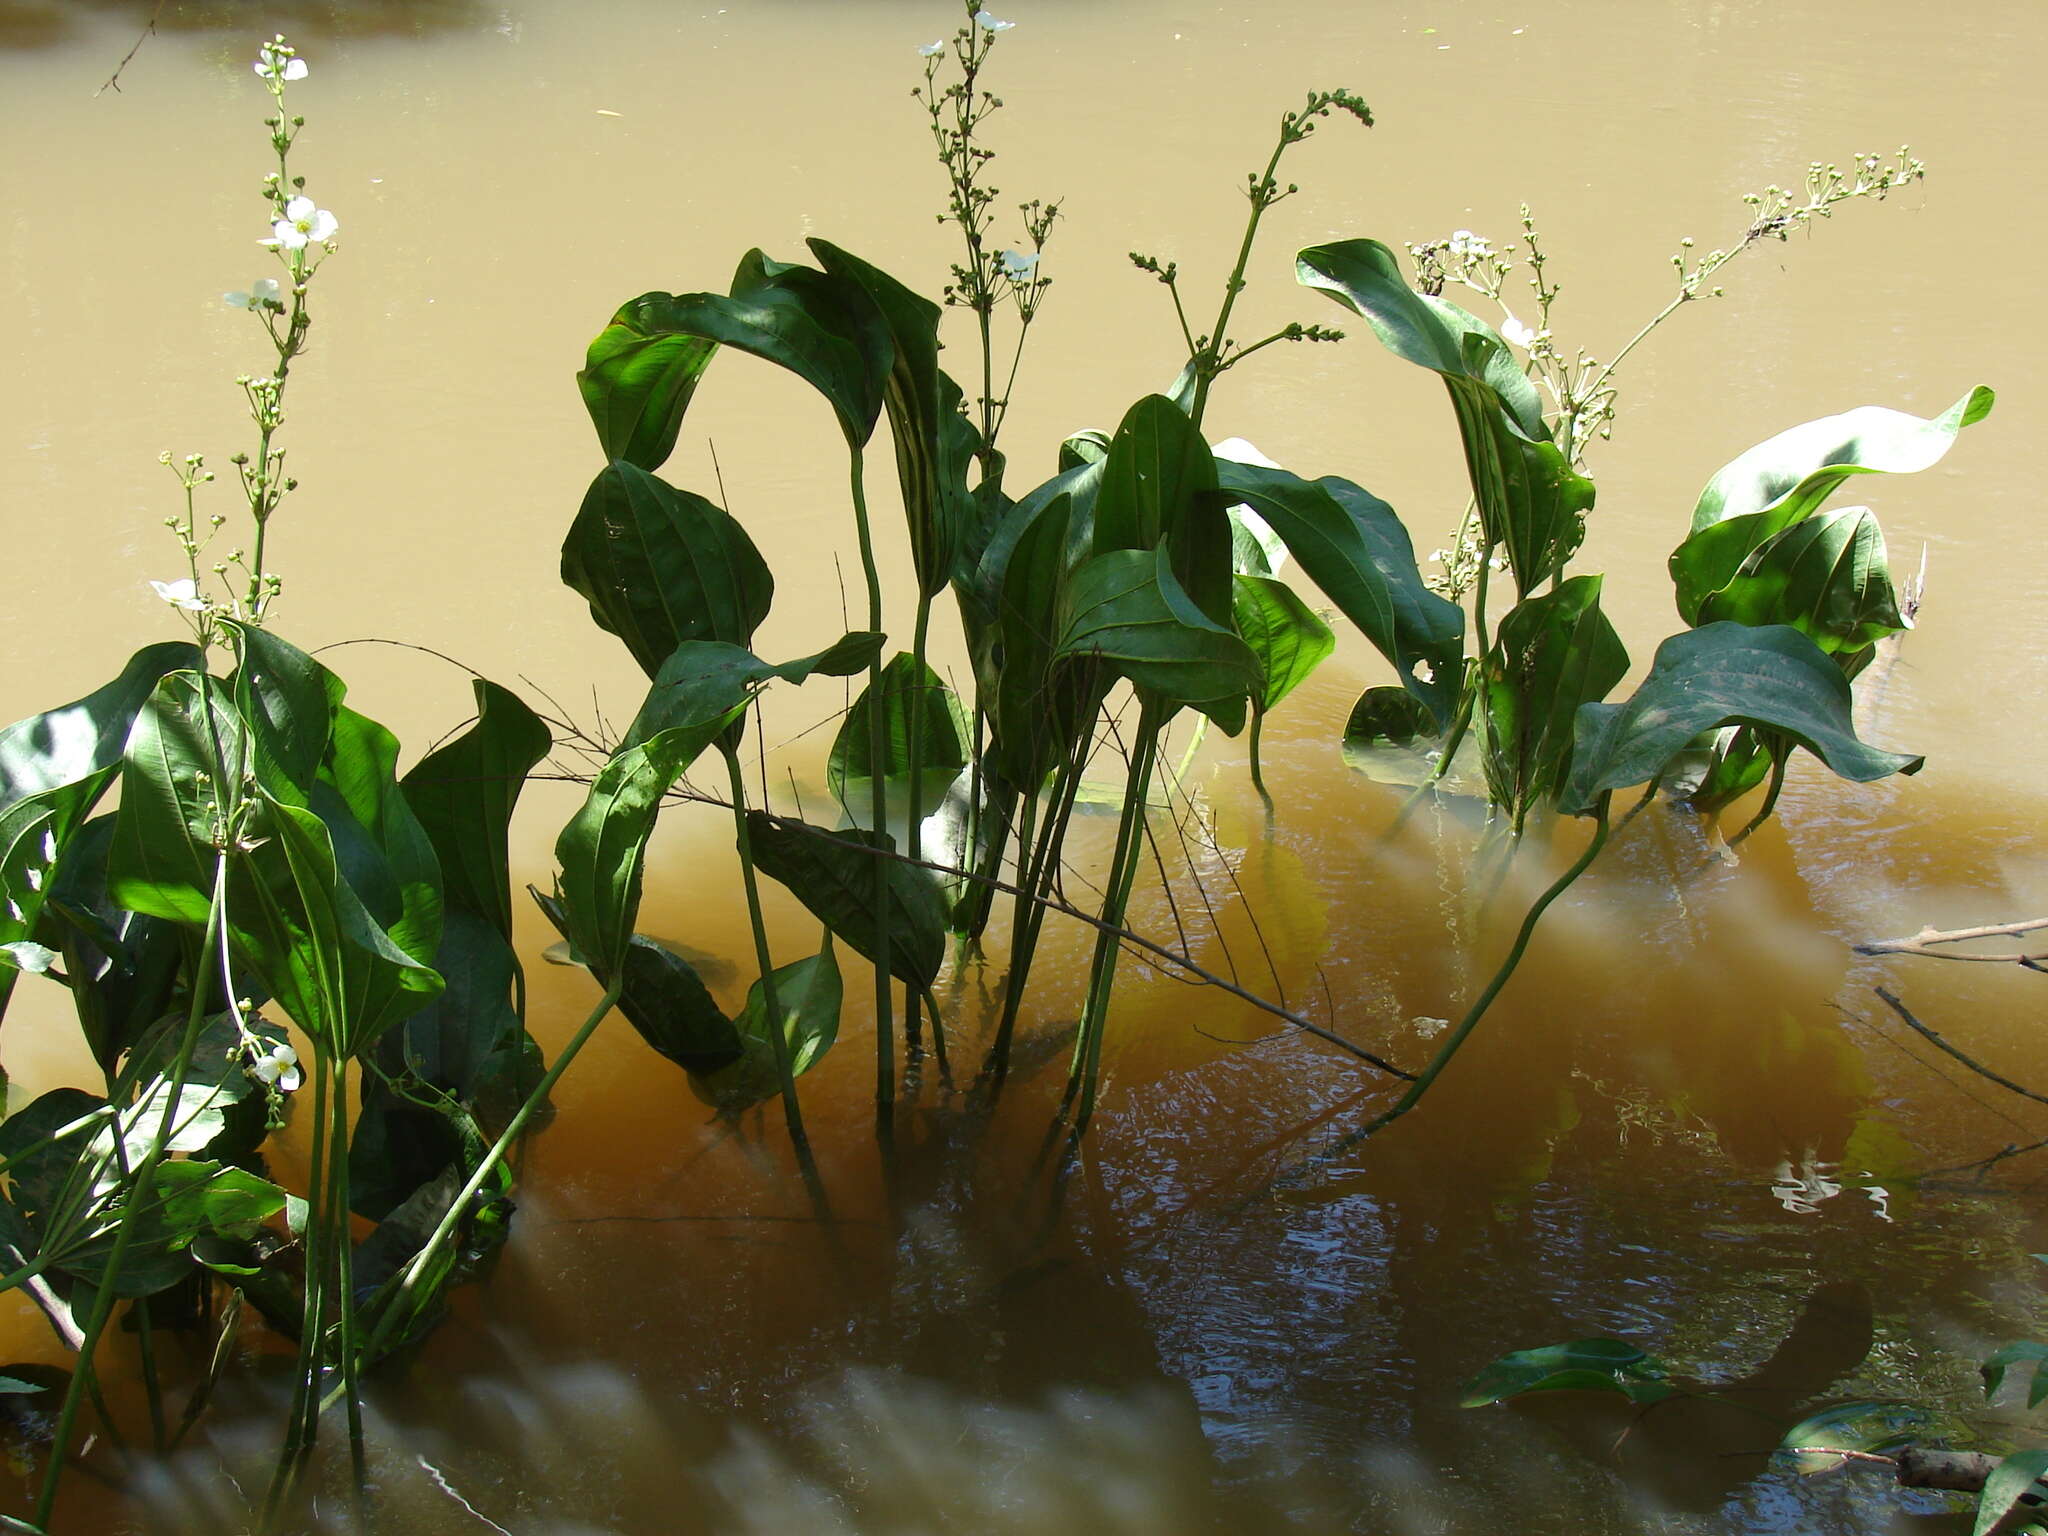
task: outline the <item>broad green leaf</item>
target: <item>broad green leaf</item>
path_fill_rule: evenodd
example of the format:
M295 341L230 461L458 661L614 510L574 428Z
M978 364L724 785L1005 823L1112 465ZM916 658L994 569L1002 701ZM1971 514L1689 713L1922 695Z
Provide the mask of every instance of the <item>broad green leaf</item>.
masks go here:
M1063 660L1092 659L1139 687L1173 704L1219 705L1248 697L1260 684L1258 662L1242 639L1210 618L1181 592L1163 547L1158 552L1119 548L1093 557L1073 571L1063 598L1058 654Z
M1850 476L1874 473L1914 473L1930 467L1942 459L1962 429L1988 417L1997 398L1991 389L1978 385L1936 418L1924 419L1884 407L1867 406L1791 428L1742 453L1713 476L1697 502L1691 523L1694 533L1715 523L1776 508L1787 512L1781 527L1805 517Z
M1980 1495L1971 1536L1987 1536L2014 1508L2023 1496L2034 1490L2038 1481L2048 1469L2048 1449L2034 1449L2015 1453L2004 1458L1987 1479Z
M878 848L893 852L893 839L866 829L827 830L749 810L748 836L758 869L786 887L835 934L872 962L878 960L875 926L878 869L888 902L889 971L920 989L931 987L944 961L946 905L928 872L869 851Z
M1502 620L1484 678L1484 702L1491 727L1485 766L1493 802L1510 807L1518 826L1529 808L1553 796L1569 769L1573 755L1576 712L1583 704L1602 701L1627 673L1629 661L1625 647L1600 608L1601 576L1574 576L1546 593L1523 600Z
M206 923L217 862L217 798L221 784L238 777L249 752L240 719L228 702L224 686L193 671L168 673L135 718L121 772L121 802L109 857L109 889L115 901L132 911L197 926Z
M1688 624L1699 623L1702 604L1733 579L1755 549L1812 514L1846 479L1859 474L1918 472L1941 460L1962 428L1988 416L1996 397L1991 390L1979 386L1931 421L1874 405L1803 424L1757 445L1717 472L1697 501L1690 534L1669 560L1679 612Z
M707 640L745 646L770 610L774 578L750 538L736 520L709 500L671 486L623 458L606 467L592 482L562 547L561 580L588 601L594 622L623 640L643 670L651 677L684 640Z
M740 716L758 688L774 678L800 682L814 671L841 677L863 669L884 641L882 636L863 633L848 636L825 652L776 667L736 647L712 642L684 642L664 664L623 746L595 776L584 803L556 840L561 892L570 942L593 967L618 975L632 939L639 903L645 850L664 796L703 751Z
M606 356L578 378L608 456L655 470L672 450L677 426L717 346L731 347L773 363L811 384L832 408L849 446L866 443L879 417L893 352L871 304L849 309L847 292L815 270L772 262L756 250L743 259L731 295L646 293L623 308L598 341ZM692 343L656 349L650 343L667 337Z
M1570 814L1588 814L1602 793L1651 780L1697 735L1725 724L1747 724L1783 733L1812 752L1842 777L1864 782L1897 772L1916 773L1925 759L1871 748L1854 734L1849 686L1840 669L1803 635L1787 626L1754 627L1721 622L1675 635L1659 646L1649 674L1629 699L1621 704L1588 703L1579 709L1575 727L1577 743L1570 775L1558 803Z
M1805 1475L1828 1471L1841 1465L1841 1456L1827 1453L1847 1451L1872 1454L1891 1454L1923 1437L1932 1424L1932 1417L1925 1409L1910 1403L1861 1400L1833 1405L1809 1416L1783 1434L1779 1443L1780 1454L1788 1454L1791 1467ZM1807 1454L1789 1455L1803 1449Z
M1390 686L1379 686L1366 690L1355 703L1347 719L1343 738L1347 748L1364 747L1381 742L1404 746L1420 738L1430 738L1437 734L1436 722L1423 702L1407 690Z
M739 1059L746 1045L739 1028L718 1006L693 965L671 948L634 934L627 951L619 1008L650 1048L692 1074L713 1073ZM560 904L534 891L535 899L559 932L567 933L566 915ZM593 974L601 985L609 985L609 976L593 967Z
M1462 609L1426 589L1408 535L1389 506L1357 485L1333 476L1309 482L1285 471L1218 460L1217 471L1225 495L1248 505L1278 536L1309 578L1394 666L1404 686L1429 708L1439 729L1447 724L1457 701L1465 618Z
M439 945L442 920L441 874L434 847L395 778L399 743L385 727L337 702L332 732L310 804L326 826L339 870L366 913L402 952L422 960L430 959Z
M1496 332L1458 306L1413 290L1401 275L1398 259L1384 243L1367 239L1355 239L1305 249L1297 254L1297 282L1323 293L1365 319L1385 347L1400 358L1453 380L1478 382L1491 390L1525 437L1545 438L1540 397Z
M2048 1373L2041 1370L2042 1362L2048 1362L2048 1344L2032 1341L2019 1341L2003 1346L1984 1361L1980 1367L1987 1401L1994 1397L2002 1384L2008 1368L2017 1364L2025 1367L2031 1376L2028 1393L2028 1408L2036 1408L2048 1395Z
M134 718L164 675L197 666L200 654L190 642L163 642L138 650L117 679L79 700L14 723L0 731L0 811L22 799L86 781L120 764Z
M672 453L683 416L698 384L718 348L717 342L698 335L651 329L642 312L659 313L669 294L647 294L621 308L604 330L591 343L577 383L607 459L627 461L649 471L658 468Z
M240 650L241 664L230 683L235 706L248 726L246 734L255 754L254 770L275 797L304 806L326 756L345 688L327 667L267 629L225 621Z
M1459 1406L1469 1408L1485 1406L1540 1392L1586 1390L1617 1393L1638 1404L1650 1404L1671 1396L1675 1390L1665 1379L1668 1370L1660 1360L1622 1342L1602 1337L1512 1352L1502 1356L1483 1368L1463 1388Z
M936 810L952 780L967 763L970 726L959 700L927 663L921 668L911 653L898 653L879 674L885 758L878 772L885 781L907 781L914 763L919 769L925 803L914 812L921 819ZM869 717L875 706L873 684L859 695L843 719L827 763L827 784L834 796L847 807L863 796L852 789L855 784L871 785L878 769L871 760L872 740ZM923 695L918 711L918 741L911 742L911 698L918 689Z
M1467 466L1488 544L1507 551L1519 594L1527 595L1560 570L1583 538L1583 517L1593 504L1594 489L1550 438L1535 388L1501 337L1483 322L1454 305L1409 289L1392 252L1378 241L1354 240L1303 250L1297 258L1297 279L1360 314L1395 355L1440 374L1450 394L1466 454Z
M1017 792L1034 792L1058 763L1069 758L1090 726L1109 683L1096 668L1057 665L1060 610L1067 579L1072 501L1064 491L1029 516L1007 547L984 652L975 659L989 739L986 760L1000 782Z
M473 681L478 717L469 729L421 759L403 778L400 785L440 863L444 901L450 911L465 911L489 921L508 942L513 928L508 869L509 823L530 770L545 756L553 740L548 726L513 693L481 677Z
M1698 623L1726 620L1753 625L1780 623L1798 628L1829 654L1859 651L1909 626L1900 611L1889 570L1884 540L1875 517L1867 508L1848 508L1814 514L1771 537L1754 549L1726 585L1706 597L1698 608Z
M824 240L812 238L806 242L826 274L858 290L871 302L893 345L893 358L884 392L884 405L890 420L901 493L907 519L913 564L923 596L934 596L950 582L975 513L965 484L971 456L980 436L960 417L961 391L938 367L940 309L880 270Z
M775 968L774 977L779 1022L788 1050L792 1076L803 1074L820 1061L836 1039L840 1016L843 987L828 931L818 954ZM736 1022L741 1034L773 1051L765 988L759 979L750 988L744 1010Z
M1273 709L1335 649L1335 634L1288 584L1270 576L1236 575L1233 610L1237 631L1259 663L1262 681L1251 697L1255 712L1262 714Z
M1166 550L1172 574L1197 608L1216 626L1230 622L1233 546L1225 500L1218 493L1217 464L1208 445L1178 404L1155 394L1141 399L1129 409L1111 442L1095 504L1092 543L1093 552Z

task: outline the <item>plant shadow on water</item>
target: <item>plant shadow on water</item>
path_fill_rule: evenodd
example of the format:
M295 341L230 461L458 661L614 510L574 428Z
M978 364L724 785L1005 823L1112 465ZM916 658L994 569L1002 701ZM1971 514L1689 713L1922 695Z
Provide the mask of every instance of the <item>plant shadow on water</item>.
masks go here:
M232 34L238 50L244 35L282 29L315 38L414 36L493 25L499 19L477 0L0 0L0 48L41 48L61 44L98 19L151 31ZM108 57L110 69L119 60L117 55Z

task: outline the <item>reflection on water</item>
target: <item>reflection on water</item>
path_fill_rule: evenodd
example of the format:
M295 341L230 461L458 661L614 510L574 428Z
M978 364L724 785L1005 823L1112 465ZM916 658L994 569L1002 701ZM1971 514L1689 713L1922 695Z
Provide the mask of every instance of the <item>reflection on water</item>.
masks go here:
M1786 1416L1817 1396L1902 1395L1969 1412L1982 1353L2039 1327L2040 1169L2038 1114L1904 1037L1868 994L1887 980L1935 1027L2024 1082L2039 1010L2029 975L1852 958L1855 940L2024 915L2042 906L2038 713L1979 692L1989 656L2019 676L2048 636L2048 574L2013 517L2035 499L2041 355L1954 265L2041 232L1988 146L2041 140L2048 29L2034 12L1933 30L1918 0L1556 0L1525 17L1286 4L1229 9L1023 6L1005 44L1004 185L1068 195L1057 287L1009 431L1047 448L1173 376L1173 324L1125 270L1133 247L1198 266L1230 238L1239 163L1305 85L1363 88L1381 126L1317 144L1247 301L1248 324L1319 318L1286 284L1290 243L1509 228L1521 197L1541 206L1583 335L1623 337L1661 300L1662 257L1742 188L1796 175L1806 159L1909 138L1933 169L1926 191L1753 262L1638 359L1587 552L1639 657L1674 625L1661 565L1712 468L1776 429L1867 400L1935 411L1981 377L2006 398L1938 473L1871 491L1898 551L1933 545L1923 622L1866 690L1865 730L1931 755L1920 779L1851 789L1796 772L1776 826L1724 863L1686 818L1646 813L1548 918L1522 975L1422 1111L1363 1146L1344 1137L1390 1097L1386 1081L1252 1008L1127 960L1102 1113L1055 1206L1038 1154L1085 968L1086 934L1052 928L1026 1064L993 1119L926 1080L891 1188L876 1171L862 1018L804 1089L840 1232L812 1224L774 1112L717 1120L622 1027L606 1026L528 1152L515 1241L502 1267L376 1400L375 1475L389 1529L417 1532L1150 1531L1864 1532L1936 1506L1854 1473L1804 1483L1765 1466L1768 1427L1727 1409L1662 1408L1629 1432L1598 1402L1458 1411L1457 1384L1504 1350L1596 1334L1628 1339ZM934 291L945 273L918 121L886 114L950 6L439 4L168 5L115 97L90 98L150 14L148 5L1 3L0 108L27 154L13 160L0 309L18 361L0 380L0 500L24 559L0 719L83 693L160 618L143 582L165 572L156 448L233 441L232 377L250 362L215 295L247 279L253 189L232 184L253 140L246 45L279 25L319 38L303 163L347 229L290 433L303 513L279 532L288 632L303 645L400 635L625 720L640 680L556 579L557 547L595 461L570 380L585 341L623 296L717 283L750 244L784 257L815 231ZM1133 924L1412 1068L1482 985L1521 908L1584 836L1568 829L1504 874L1466 803L1428 803L1397 828L1401 794L1346 772L1331 744L1371 668L1350 661L1291 696L1263 745L1277 819L1245 788L1242 744L1212 740L1158 841L1178 901L1141 887ZM1440 397L1360 342L1232 375L1216 417L1290 466L1352 474L1400 507L1426 549L1458 518L1457 454ZM706 435L781 584L763 652L799 655L836 616L852 549L829 422L739 361L704 389L675 476L711 487ZM102 1443L87 1465L136 1495L75 1481L59 1530L231 1530L273 1444L278 1341L252 1328L201 1432L168 1468L131 1474ZM714 967L727 1007L753 975L723 819L678 810L651 852L645 924ZM418 749L461 715L468 683L416 654L364 646L340 654L358 701ZM5 1062L22 1093L78 1070L48 988L16 1005ZM803 702L769 727L773 797L816 800L822 747ZM529 964L535 1021L551 1048L592 997L581 971ZM515 833L522 873L540 879L571 796L538 786ZM0 1297L8 1357L61 1363L38 1317ZM952 980L962 1061L1000 974L970 968ZM172 1379L195 1380L213 1345L195 1334L165 1343ZM150 241L91 238L118 192ZM778 950L816 942L794 902L774 898ZM1101 867L1109 825L1076 834L1081 872ZM527 917L523 955L555 937Z

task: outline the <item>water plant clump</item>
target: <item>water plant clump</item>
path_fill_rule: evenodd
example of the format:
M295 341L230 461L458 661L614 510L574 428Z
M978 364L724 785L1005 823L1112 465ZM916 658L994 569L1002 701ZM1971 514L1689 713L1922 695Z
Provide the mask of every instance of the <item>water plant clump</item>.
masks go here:
M1077 917L1095 937L1052 1134L1074 1147L1098 1105L1120 957L1127 946L1250 996L1128 926L1175 730L1247 734L1255 785L1262 723L1338 646L1336 629L1283 573L1289 562L1391 670L1352 710L1347 745L1423 744L1443 777L1472 759L1508 843L1535 820L1590 822L1574 862L1534 903L1488 984L1427 1062L1407 1070L1337 1026L1267 1003L1390 1091L1351 1134L1368 1137L1418 1105L1506 987L1544 912L1607 845L1615 792L1661 785L1714 812L1769 781L1751 827L1771 815L1795 748L1855 781L1918 769L1856 734L1849 683L1903 617L1871 512L1825 505L1853 476L1928 468L1993 402L1980 388L1931 421L1872 406L1794 428L1736 458L1709 481L1670 565L1682 622L1623 701L1629 653L1601 610L1602 577L1571 571L1595 495L1584 448L1613 422L1614 362L1564 361L1547 338L1553 297L1532 219L1524 222L1539 325L1495 327L1441 297L1454 284L1499 301L1511 266L1475 236L1415 249L1416 276L1379 240L1330 240L1297 253L1296 277L1446 387L1471 489L1469 613L1426 578L1400 516L1355 479L1302 475L1211 439L1232 370L1278 343L1336 344L1345 330L1301 319L1244 340L1232 328L1291 155L1337 117L1371 128L1366 100L1342 88L1308 92L1243 181L1244 230L1205 324L1177 259L1131 254L1171 306L1183 348L1172 383L1131 403L1113 430L1077 429L1047 453L1054 472L1027 488L998 442L1051 279L1045 269L1060 202L1022 202L1015 245L998 233L985 73L1011 23L969 6L956 32L923 48L920 88L961 249L937 303L844 247L813 237L801 262L747 250L724 291L645 292L621 304L591 342L576 381L602 460L567 525L560 575L645 674L646 692L624 734L584 733L583 802L556 837L553 880L531 894L600 995L551 1062L527 1034L507 835L523 783L570 727L478 676L475 719L401 775L397 740L348 704L340 677L276 633L270 525L288 495L283 402L341 226L296 173L302 118L286 102L308 66L280 36L254 64L272 103L264 236L279 271L225 297L260 323L273 357L241 381L256 440L234 459L250 537L219 559L204 457L175 458L184 575L154 584L190 637L143 648L104 689L0 732L0 1006L24 970L67 986L104 1083L42 1095L0 1124L8 1274L77 1350L31 1528L47 1529L84 1408L102 1417L95 1353L124 1302L134 1318L155 1450L173 1447L211 1390L209 1377L174 1427L153 1361L152 1300L196 1291L225 1361L238 1330L257 1317L295 1345L282 1444L261 1521L292 1520L327 1411L345 1416L358 1497L368 1501L362 1381L429 1334L454 1287L486 1273L512 1222L510 1157L585 1044L615 1011L723 1117L776 1104L814 1213L831 1222L830 1186L806 1133L800 1081L839 1041L849 963L872 985L878 1154L891 1167L898 1112L937 1074L940 1093L965 1089L967 1025L986 1026L974 1079L992 1104L1010 1072L1045 921ZM866 601L860 625L774 662L753 649L776 595L768 557L720 501L661 478L713 362L734 351L808 384L839 437ZM732 827L756 975L740 1008L727 1011L686 956L638 931L649 848L664 810L709 798ZM750 715L765 689L861 678L831 747L827 813L787 815L745 768ZM1754 227L1733 249L1679 265L1679 307L1740 249L1920 174L1905 155L1757 201ZM1068 835L1094 763L1122 759L1115 840L1087 908L1067 899ZM915 590L907 615L886 608L866 467L886 422ZM1009 942L988 1018L968 1018L951 991L1005 907ZM950 597L972 684L960 698L928 659L939 599ZM274 1182L261 1150L290 1112L308 1135L304 1189ZM772 881L817 921L794 958L776 952L763 906ZM948 309L974 328L966 387L940 365ZM723 791L684 783L708 757Z

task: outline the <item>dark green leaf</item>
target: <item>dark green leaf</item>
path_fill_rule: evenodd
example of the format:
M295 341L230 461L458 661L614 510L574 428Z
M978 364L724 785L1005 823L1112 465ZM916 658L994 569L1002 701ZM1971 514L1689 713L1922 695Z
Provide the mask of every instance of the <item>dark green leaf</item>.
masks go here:
M119 765L134 717L165 674L198 666L197 648L188 642L164 642L137 651L118 678L83 698L0 729L0 811L23 799L82 782Z
M670 947L635 934L627 951L619 1009L651 1048L686 1071L698 1074L714 1072L738 1059L745 1046L739 1030L718 1006L693 965ZM534 891L535 899L557 929L567 935L566 916L560 904ZM593 967L593 974L601 985L608 985L609 976Z
M2048 1398L2048 1373L2040 1369L2043 1362L2048 1362L2048 1345L2033 1341L2019 1341L2003 1346L1983 1362L1980 1368L1987 1401L1995 1396L2003 1382L2007 1369L2014 1365L2023 1365L2031 1375L2028 1396L2028 1408L2038 1407L2041 1401Z
M937 366L939 308L885 273L824 240L812 238L806 242L826 273L861 292L870 301L893 345L893 359L883 397L890 421L901 493L908 523L913 564L923 596L935 596L951 579L975 512L965 482L977 436L960 415L961 390Z
M842 982L828 932L819 953L775 969L774 978L777 1009L793 1076L802 1074L820 1061L836 1039L842 1002ZM736 1024L747 1040L764 1044L772 1055L773 1049L765 986L758 979L749 990L746 1005Z
M1668 1371L1661 1361L1625 1343L1609 1339L1596 1338L1512 1352L1488 1364L1464 1386L1459 1406L1469 1408L1484 1406L1535 1393L1571 1390L1614 1392L1642 1405L1669 1398L1675 1390L1664 1379Z
M1726 620L1753 625L1780 623L1796 627L1829 654L1859 651L1909 626L1898 607L1881 531L1873 514L1866 508L1850 508L1813 514L1758 545L1726 585L1706 597L1698 608L1698 623Z
M1258 661L1263 680L1251 700L1260 714L1272 709L1334 651L1336 635L1287 583L1271 577L1240 574L1235 579L1234 615L1237 630Z
M1988 416L1996 396L1979 386L1937 418L1928 420L1874 405L1800 425L1748 450L1717 473L1698 499L1689 535L1670 559L1679 612L1688 624L1702 622L1699 611L1708 598L1725 587L1759 546L1809 516L1850 476L1874 473L1912 473L1941 460L1962 428Z
M657 468L672 454L683 415L703 374L718 349L717 342L698 335L652 330L642 317L644 309L658 313L668 294L647 294L623 307L591 344L577 382L607 459L627 461L649 471Z
M553 741L548 727L515 694L482 678L473 680L478 716L471 728L421 759L400 781L403 790L440 863L444 901L450 911L466 911L490 922L508 942L512 923L508 868L508 826L529 771L544 757Z
M1426 706L1411 692L1397 687L1381 686L1368 689L1358 699L1348 717L1344 731L1346 748L1368 746L1381 741L1404 747L1420 738L1433 737L1437 732L1436 722Z
M1157 552L1120 548L1092 557L1073 572L1062 600L1063 615L1057 652L1062 660L1092 659L1143 689L1175 704L1210 704L1248 697L1260 685L1258 662L1241 638L1212 620L1180 591L1163 547Z
M745 647L770 609L774 585L771 573L742 526L706 498L675 488L624 459L609 464L593 481L562 547L561 580L588 601L594 622L624 641L643 670L653 677L677 645L687 640L712 640Z
M929 988L943 964L946 915L944 902L929 873L891 858L877 858L869 849L894 850L892 838L864 829L830 831L749 810L747 834L758 868L785 886L835 934L872 962L878 958L875 928L878 868L888 900L889 969L895 976L920 988Z
M1447 725L1457 697L1464 632L1463 610L1426 589L1407 534L1390 507L1362 488L1334 476L1309 483L1284 470L1218 460L1217 469L1224 493L1247 504L1280 538L1308 576L1395 667L1404 687L1429 707L1439 729Z
M1111 442L1095 504L1092 540L1093 552L1166 550L1173 575L1198 609L1215 625L1228 624L1231 604L1232 542L1225 501L1218 493L1217 464L1208 445L1181 407L1163 396L1145 396L1130 408Z
M929 665L921 667L911 653L897 653L879 677L885 757L880 772L885 781L908 781L914 763L919 769L924 804L915 811L920 819L931 814L943 799L951 781L967 763L970 726L958 699ZM874 696L872 684L859 695L843 719L827 763L827 783L834 796L850 808L858 797L851 786L858 783L871 785L875 776L869 718ZM911 740L912 694L923 691L918 710L918 741Z
M1544 594L1523 600L1502 620L1486 673L1484 706L1489 711L1491 727L1485 766L1493 802L1510 807L1519 825L1526 810L1554 795L1572 764L1576 712L1586 703L1602 701L1627 673L1629 661L1625 647L1600 608L1601 576L1573 577Z
M1985 1482L1972 1528L1972 1536L1987 1536L2019 1502L2022 1497L2035 1489L2037 1482L2048 1469L2048 1449L2035 1449L2015 1453L2004 1458Z
M1616 705L1588 703L1578 711L1572 772L1558 803L1569 813L1585 815L1604 792L1652 780L1696 735L1724 724L1748 724L1781 732L1823 759L1838 775L1860 782L1919 769L1924 758L1870 748L1854 734L1849 686L1840 669L1800 632L1785 626L1752 627L1720 622L1673 636L1660 646L1648 675L1627 702Z

